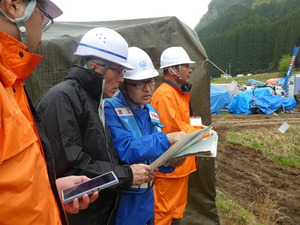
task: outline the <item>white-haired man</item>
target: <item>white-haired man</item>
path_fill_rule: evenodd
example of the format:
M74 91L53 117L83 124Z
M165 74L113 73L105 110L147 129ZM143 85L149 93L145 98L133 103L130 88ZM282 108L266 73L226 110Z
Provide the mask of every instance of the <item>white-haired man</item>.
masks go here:
M77 214L68 215L69 220L71 225L77 225L87 224L91 225L106 224L115 225L115 217L120 199L120 190L124 190L128 189L133 185L138 185L149 181L153 179L156 173L150 166L142 163L129 165L120 165L118 157L112 141L110 132L105 122L103 108L104 98L111 98L124 80L124 69L130 70L134 68L127 62L128 52L128 45L125 39L118 33L110 28L100 27L90 30L83 36L76 50L75 54L81 58L83 66L74 65L70 68L64 81L51 88L41 96L36 106L36 110L41 117L48 135L51 145L54 150L54 158L56 166L56 172L58 177L69 175L85 175L90 177L94 177L112 170L118 178L120 182L116 186L102 190L97 200L85 210L81 211Z

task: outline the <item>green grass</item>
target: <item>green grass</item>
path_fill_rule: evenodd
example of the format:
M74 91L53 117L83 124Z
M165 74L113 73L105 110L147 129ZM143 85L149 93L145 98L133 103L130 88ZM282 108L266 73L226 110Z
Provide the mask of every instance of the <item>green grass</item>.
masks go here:
M281 207L276 200L271 199L270 193L258 194L256 195L257 200L255 201L247 208L242 207L233 197L225 194L217 190L216 203L221 224L240 225L270 225L277 224L277 222L283 222L287 217L280 211Z
M217 191L216 202L218 213L221 219L221 224L225 224L246 225L260 225L257 220L255 215L254 214L250 209L246 209L241 206L231 197L226 195L219 191Z
M276 163L288 166L295 166L300 167L299 164L300 166L300 159L299 157L295 157L292 153L290 156L286 157L281 156L277 156L273 157L273 159Z
M287 132L283 134L275 129L268 129L264 128L252 130L245 130L241 133L237 132L230 132L227 136L227 140L231 142L239 143L245 146L250 146L254 148L259 149L267 156L275 162L287 166L295 166L300 167L300 126L292 126Z
M238 84L243 85L245 85L249 79L253 79L257 81L264 82L265 82L269 79L274 78L280 78L286 76L281 74L277 72L275 73L261 74L257 74L249 76L238 77L228 78L229 79L221 78L213 78L211 81L211 83L217 84L224 83L231 83L233 78Z

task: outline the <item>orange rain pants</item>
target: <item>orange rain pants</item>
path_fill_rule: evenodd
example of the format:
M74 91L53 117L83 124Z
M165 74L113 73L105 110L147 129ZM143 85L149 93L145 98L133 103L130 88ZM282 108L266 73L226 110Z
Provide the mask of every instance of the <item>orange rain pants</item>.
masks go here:
M170 225L173 218L174 219L178 219L182 218L185 210L187 199L188 179L188 175L197 170L196 157L188 157L182 165L176 168L174 172L166 174L158 172L154 181L155 209L155 225ZM201 126L195 127L190 125L190 93L184 93L180 90L166 83L162 83L157 89L152 97L151 104L158 111L162 124L166 126L161 131L168 133L179 131L183 131L186 133L190 133L201 129Z

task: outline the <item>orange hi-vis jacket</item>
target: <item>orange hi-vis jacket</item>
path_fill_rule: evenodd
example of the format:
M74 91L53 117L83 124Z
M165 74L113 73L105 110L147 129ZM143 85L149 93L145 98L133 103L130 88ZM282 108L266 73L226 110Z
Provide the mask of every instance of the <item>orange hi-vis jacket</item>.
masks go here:
M42 57L37 55L31 54L26 51L26 46L0 30L0 147L0 225L60 225L61 221L58 207L51 189L45 161L41 144L30 109L23 85L25 80L29 76L40 61Z
M184 93L179 89L172 86L166 83L162 83L157 89L152 96L151 105L158 111L160 118L161 123L165 126L161 131L168 133L179 131L183 131L188 134L201 129L200 125L196 127L190 125L190 93ZM178 178L186 176L195 171L196 171L197 166L195 157L187 157L182 166L176 167L175 172L163 174L158 172L156 176L158 177L173 178Z

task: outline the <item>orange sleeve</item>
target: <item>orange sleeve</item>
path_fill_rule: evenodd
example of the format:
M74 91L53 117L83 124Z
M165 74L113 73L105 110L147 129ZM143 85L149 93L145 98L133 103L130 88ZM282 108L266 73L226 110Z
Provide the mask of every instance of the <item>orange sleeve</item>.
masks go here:
M164 132L169 133L177 131L183 131L186 133L191 133L200 129L202 127L195 127L190 125L190 111L189 106L190 98L190 94L182 94L180 90L179 92L169 85L163 83L156 91L153 96L151 102L152 106L158 111L162 124L166 126L161 130Z

